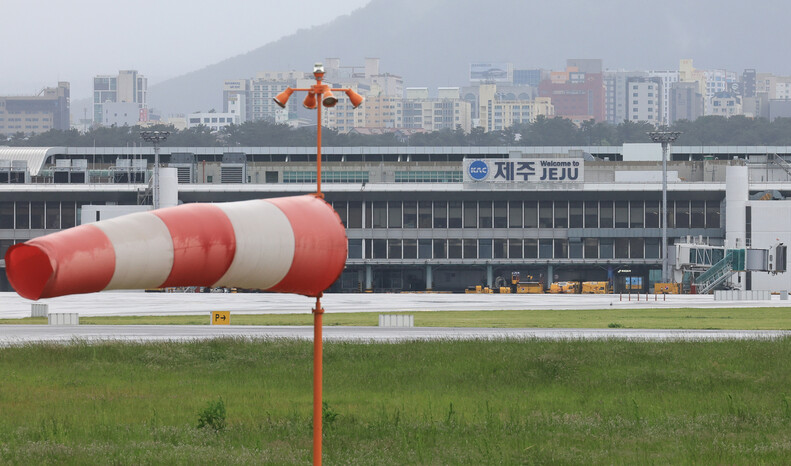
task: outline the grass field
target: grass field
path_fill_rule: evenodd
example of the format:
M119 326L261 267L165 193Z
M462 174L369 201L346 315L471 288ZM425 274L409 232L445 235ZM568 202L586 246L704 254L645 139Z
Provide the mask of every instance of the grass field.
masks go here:
M330 343L325 344L325 464L686 464L786 464L791 456L791 338L773 340L682 342L578 341L539 341L533 340L409 342L392 344ZM0 348L0 464L309 464L311 456L311 342L287 340L254 341L227 339L188 343L34 345ZM221 400L225 408L225 429L197 428L201 414Z
M461 311L407 312L415 315L415 325L425 327L576 328L604 328L615 325L625 328L779 330L791 329L791 308L767 307L768 308L668 309L541 310L519 311ZM149 324L172 325L209 325L209 315L183 315L174 316L80 317L80 324L114 325ZM312 325L312 316L307 312L303 314L232 314L231 322L235 325ZM324 325L377 326L378 322L378 313L333 313L329 310L324 317ZM1 319L0 324L46 323L46 318L27 318L23 319Z

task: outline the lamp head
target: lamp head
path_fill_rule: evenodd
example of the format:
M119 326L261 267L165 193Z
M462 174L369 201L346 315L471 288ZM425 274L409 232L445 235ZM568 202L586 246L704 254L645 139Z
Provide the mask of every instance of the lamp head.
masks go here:
M335 106L337 104L338 100L328 88L322 95L322 104L326 107L330 108Z
M318 62L314 64L314 73L325 73L325 71L323 63Z
M363 97L354 91L348 88L345 92L350 101L352 105L355 109L359 107L363 103L364 99Z
M274 99L275 103L282 108L286 107L287 102L294 91L288 86L284 91L278 94Z
M311 92L309 92L303 102L303 106L308 109L316 109L317 107L317 101L315 93Z

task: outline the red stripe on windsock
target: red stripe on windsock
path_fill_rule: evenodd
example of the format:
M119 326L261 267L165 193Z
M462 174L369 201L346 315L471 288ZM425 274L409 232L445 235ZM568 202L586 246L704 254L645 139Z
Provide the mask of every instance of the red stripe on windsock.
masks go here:
M295 242L294 259L286 276L268 291L303 294L309 296L317 296L334 283L343 271L347 255L347 240L345 230L338 215L326 201L314 196L307 196L276 198L266 200L282 210L288 218L293 230Z
M199 286L210 286L222 277L232 262L236 247L235 235L231 222L222 210L210 204L192 204L152 211L166 224L173 241L174 262L169 276L160 287Z
M34 300L69 294L89 293L103 290L112 278L115 266L115 255L113 247L106 235L98 228L92 225L83 225L78 227L62 231L15 245L8 249L5 258L9 281L15 290L23 297Z

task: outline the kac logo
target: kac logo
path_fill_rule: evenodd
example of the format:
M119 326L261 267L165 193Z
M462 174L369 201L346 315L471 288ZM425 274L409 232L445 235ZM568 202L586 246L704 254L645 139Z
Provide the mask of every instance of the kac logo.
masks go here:
M480 181L485 179L489 173L489 169L488 165L485 161L481 160L476 160L471 162L468 168L468 172L471 178L476 181Z

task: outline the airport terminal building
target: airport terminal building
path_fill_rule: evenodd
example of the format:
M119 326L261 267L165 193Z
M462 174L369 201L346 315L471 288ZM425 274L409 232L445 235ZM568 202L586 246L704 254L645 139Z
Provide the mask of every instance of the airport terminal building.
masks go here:
M611 281L616 292L627 289L646 292L661 280L662 259L661 248L662 151L659 144L628 144L615 147L347 147L323 148L322 191L346 224L349 250L346 270L330 291L461 291L472 285L494 286L519 271L523 279L549 283L562 280ZM667 233L674 281L685 280L675 243L724 248L768 248L777 243L791 244L791 240L791 147L675 147L667 164ZM0 259L10 245L75 225L150 208L153 148L77 147L27 148L0 147ZM315 192L315 147L166 147L161 149L161 165L172 168L172 202L221 202L294 195ZM726 286L738 289L791 290L791 274L733 273ZM11 291L0 260L0 291Z

